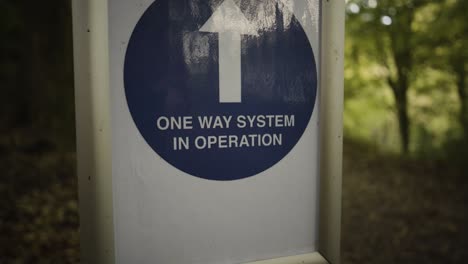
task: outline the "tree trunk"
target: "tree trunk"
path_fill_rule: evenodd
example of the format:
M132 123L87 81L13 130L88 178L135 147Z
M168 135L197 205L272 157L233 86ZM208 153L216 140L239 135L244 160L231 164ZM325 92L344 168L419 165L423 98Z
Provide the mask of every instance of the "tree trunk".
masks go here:
M393 25L390 31L390 38L391 52L396 68L396 73L393 80L389 77L389 83L392 89L394 95L397 113L401 143L401 149L404 155L409 154L410 136L410 120L408 112L408 99L407 92L409 88L410 76L413 64L412 53L413 48L411 41L411 37L413 33L411 27L414 15L414 8L406 8L401 10L401 20Z
M398 83L390 82L390 83L395 99L396 108L397 112L396 112L398 120L401 145L401 149L404 154L409 154L410 132L410 121L408 111L408 101L407 94L408 86L407 82L400 79Z
M408 112L407 96L405 92L402 96L397 103L398 113L399 128L401 137L401 142L402 150L404 154L408 154L409 152L409 148L410 124Z
M410 136L410 120L408 112L408 97L407 92L409 88L409 75L412 63L411 57L410 50L406 48L402 48L398 49L394 42L393 44L394 54L393 54L395 63L397 67L397 76L395 82L389 79L389 83L392 89L394 95L400 135L401 147L403 154L409 154ZM396 37L391 40L395 41Z
M455 69L457 77L457 90L460 103L461 106L459 114L459 121L461 126L463 130L463 139L468 142L468 102L466 86L465 71L464 62L461 62L461 65Z

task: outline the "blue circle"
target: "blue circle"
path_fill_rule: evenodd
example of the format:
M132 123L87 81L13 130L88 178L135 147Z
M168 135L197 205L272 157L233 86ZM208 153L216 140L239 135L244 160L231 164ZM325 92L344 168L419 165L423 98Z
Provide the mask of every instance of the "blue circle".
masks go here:
M211 180L225 181L242 179L259 174L276 164L292 150L304 133L313 112L317 93L317 69L312 47L302 27L296 18L282 10L275 0L262 1L264 6L269 4L275 7L268 19L273 20L268 26L258 25L258 36L242 36L241 47L242 101L238 103L220 103L219 92L218 34L199 31L222 1L159 0L151 4L137 24L129 41L124 64L124 83L126 98L131 115L141 135L156 153L173 166L193 176ZM250 142L249 146L200 148L195 147L195 138L234 136L240 140L242 136L261 135L281 135L281 145L271 146L259 146L261 141ZM294 118L294 127L263 127L241 128L236 121L239 116L285 116ZM193 117L192 129L161 130L157 125L157 120L162 117L170 118ZM229 128L201 129L196 119L210 116L215 117L232 116L232 122ZM252 1L245 0L236 2L248 20L257 23L260 6L251 6ZM189 139L190 148L174 149L174 138Z

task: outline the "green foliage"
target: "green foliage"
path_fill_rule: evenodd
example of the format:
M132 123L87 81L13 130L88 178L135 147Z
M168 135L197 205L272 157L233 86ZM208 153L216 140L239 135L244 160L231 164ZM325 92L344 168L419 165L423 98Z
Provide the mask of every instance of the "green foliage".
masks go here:
M346 55L345 128L348 136L367 139L381 148L389 150L398 150L397 143L406 137L408 141L407 147L413 154L426 156L435 155L443 156L448 154L447 147L451 141L465 142L468 138L468 103L466 81L466 66L468 58L467 39L468 32L465 14L468 7L466 1L447 0L427 1L403 0L399 1L381 0L348 0L347 5L347 32ZM406 124L406 132L402 128Z

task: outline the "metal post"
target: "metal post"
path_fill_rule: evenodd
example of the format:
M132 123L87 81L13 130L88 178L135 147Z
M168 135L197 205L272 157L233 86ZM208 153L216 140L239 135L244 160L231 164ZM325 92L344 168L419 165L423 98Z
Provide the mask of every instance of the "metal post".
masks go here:
M95 263L99 264L114 263L112 193L111 158L110 101L108 67L107 0L72 0L73 12L74 50L76 116L77 134L77 150L80 215L81 263Z
M343 124L344 48L345 0L323 0L322 5L322 55L321 100L320 132L321 136L320 166L321 176L320 198L319 245L319 251L331 264L340 264L341 219L342 165Z

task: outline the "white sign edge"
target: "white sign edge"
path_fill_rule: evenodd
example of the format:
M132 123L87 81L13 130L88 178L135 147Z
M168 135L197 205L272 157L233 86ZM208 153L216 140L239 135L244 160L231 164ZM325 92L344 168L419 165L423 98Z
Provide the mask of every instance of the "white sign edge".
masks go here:
M320 178L319 201L319 239L318 243L319 251L331 264L339 264L341 256L341 232L342 198L343 128L344 94L344 54L345 32L345 0L321 0L321 7L321 61L320 98L321 106L319 122L319 140L320 144L319 165Z
M313 253L293 256L274 259L269 260L265 260L248 263L246 264L329 264L321 254L317 252Z
M72 0L73 38L75 86L75 100L78 188L80 228L80 262L86 264L99 264L115 263L112 181L110 99L109 72L108 25L108 0Z

